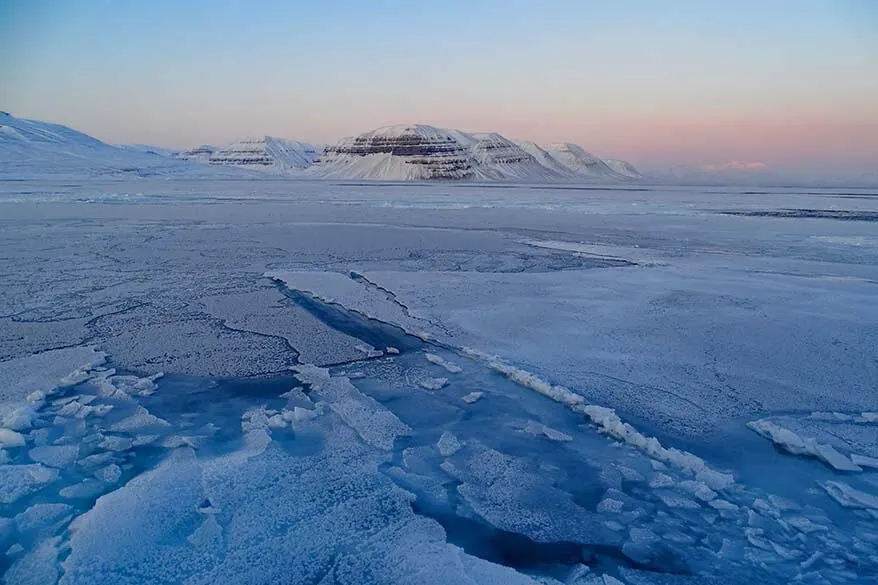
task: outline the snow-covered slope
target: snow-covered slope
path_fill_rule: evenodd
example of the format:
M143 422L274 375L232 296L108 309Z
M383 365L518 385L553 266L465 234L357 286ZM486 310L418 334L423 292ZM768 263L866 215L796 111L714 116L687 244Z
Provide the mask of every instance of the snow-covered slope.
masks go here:
M554 171L560 175L575 177L575 173L570 169L564 165L542 146L530 141L516 141L519 147L526 151L538 161L541 165Z
M489 133L467 134L461 133L461 141L465 143L469 139L468 147L471 156L476 162L478 167L488 177L503 180L509 180L513 179L547 181L563 179L565 174L543 164L518 144L497 133Z
M179 151L171 149L144 144L115 144L114 146L121 149L133 152L136 152L161 156L172 157L177 155Z
M311 174L328 178L363 179L424 180L437 179L476 179L480 176L468 151L468 147L450 132L427 125L402 125L383 127L354 137L346 138L325 150L312 167Z
M619 174L634 179L641 179L645 177L630 163L626 161L617 159L603 159L603 161L610 169Z
M625 180L626 176L613 170L606 162L586 151L578 145L570 143L551 144L544 148L553 158L578 176L586 178L617 180Z
M175 155L177 159L194 161L204 163L208 163L212 154L213 154L216 148L210 145L202 145L192 149L181 151Z
M50 175L103 176L200 176L204 175L218 176L218 171L151 152L147 152L134 148L122 148L105 143L95 138L65 126L40 121L21 119L0 111L0 177L20 179Z
M268 136L247 138L212 152L208 157L209 164L213 165L232 166L283 173L294 172L308 167L320 153L319 149L313 145L301 142ZM197 161L203 153L199 152L194 157Z

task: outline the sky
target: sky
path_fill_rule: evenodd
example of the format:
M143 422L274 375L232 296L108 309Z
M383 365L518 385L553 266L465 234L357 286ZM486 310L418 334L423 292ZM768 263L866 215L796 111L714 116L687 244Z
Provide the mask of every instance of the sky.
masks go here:
M622 158L653 170L677 165L743 168L878 170L878 1L872 0L542 0L442 0L226 1L0 0L0 108L16 116L60 123L113 143L141 143L176 148L225 143L247 136L264 134L325 144L387 124L423 123L474 131L497 131L508 137L547 142L572 141L601 156Z

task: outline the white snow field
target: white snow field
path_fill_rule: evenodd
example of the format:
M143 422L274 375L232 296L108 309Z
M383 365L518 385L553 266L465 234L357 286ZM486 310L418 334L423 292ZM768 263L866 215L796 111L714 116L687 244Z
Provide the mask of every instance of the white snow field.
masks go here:
M70 163L63 178L6 172L0 182L0 568L5 584L439 584L644 585L876 583L878 565L878 192L860 189L768 189L306 181L259 174L142 177L95 176Z

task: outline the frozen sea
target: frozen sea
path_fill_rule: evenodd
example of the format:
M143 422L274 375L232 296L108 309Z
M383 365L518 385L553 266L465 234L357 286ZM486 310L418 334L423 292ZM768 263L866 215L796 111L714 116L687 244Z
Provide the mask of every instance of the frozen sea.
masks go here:
M384 584L407 583L625 585L875 583L878 579L878 192L859 189L552 186L311 182L274 179L75 179L0 181L0 573L7 584Z

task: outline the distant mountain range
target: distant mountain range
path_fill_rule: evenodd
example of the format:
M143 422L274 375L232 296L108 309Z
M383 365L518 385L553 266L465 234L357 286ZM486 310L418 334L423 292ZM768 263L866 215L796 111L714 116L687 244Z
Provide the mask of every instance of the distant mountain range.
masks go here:
M0 120L0 177L26 177L66 174L84 174L93 176L156 175L223 176L241 170L259 171L285 175L325 179L524 181L530 182L579 181L627 182L643 178L632 165L623 161L604 161L571 144L541 146L528 142L510 140L497 133L471 133L422 125L389 126L346 139L328 147L268 136L249 138L221 147L206 145L179 152L146 145L112 145L64 126L39 121L20 119L2 111Z
M229 175L227 170L219 174L214 170L175 159L162 149L143 146L117 146L109 144L65 126L44 122L17 118L5 112L0 112L0 178L18 179L53 176L168 176L215 177Z
M622 183L643 182L678 185L809 186L878 186L878 173L795 176L773 170L763 163L734 161L712 165L681 167L644 174L627 161L599 158L573 143L543 145L504 137L497 133L471 133L419 124L386 126L325 146L267 136L244 139L225 146L205 145L181 152L147 145L112 145L62 125L18 118L0 111L0 178L15 179L62 175L93 176L177 176L214 178L256 176L264 173L315 179L426 181L430 180L595 183Z
M268 136L247 138L224 147L214 147L205 145L189 150L175 153L175 158L205 163L216 166L229 166L271 171L284 174L295 173L309 167L322 152L323 148L311 144Z

